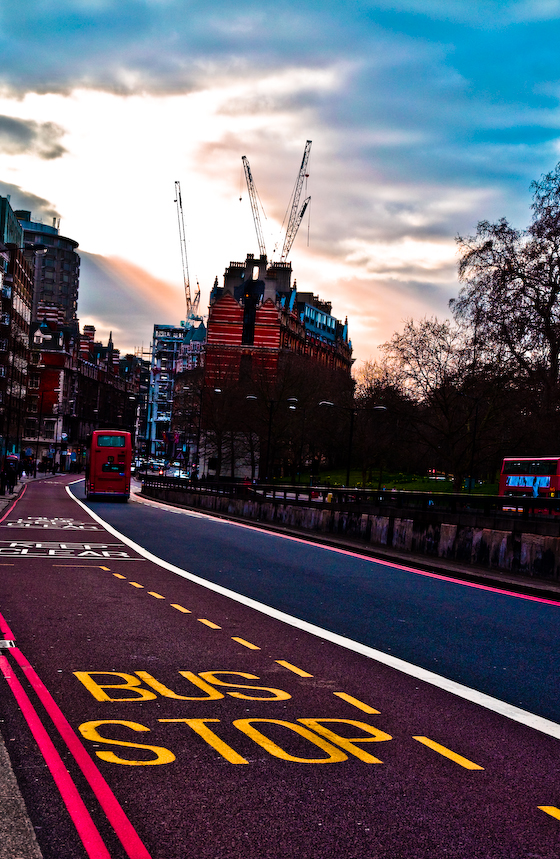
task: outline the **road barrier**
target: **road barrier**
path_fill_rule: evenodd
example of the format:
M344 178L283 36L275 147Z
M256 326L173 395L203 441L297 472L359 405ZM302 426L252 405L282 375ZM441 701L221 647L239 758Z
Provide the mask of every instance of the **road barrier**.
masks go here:
M143 494L149 497L210 512L297 530L337 535L395 551L452 560L462 564L500 570L550 581L560 581L560 499L519 498L513 499L496 496L414 492L395 490L367 490L289 485L273 485L215 481L206 483L147 474L143 479Z

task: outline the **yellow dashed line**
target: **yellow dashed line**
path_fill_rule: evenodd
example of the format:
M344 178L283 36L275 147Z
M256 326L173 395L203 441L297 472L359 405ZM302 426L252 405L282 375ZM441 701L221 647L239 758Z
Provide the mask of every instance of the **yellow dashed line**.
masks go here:
M144 586L136 582L129 582L130 585L137 588L143 588Z
M334 692L333 694L338 697L356 707L364 712L371 714L378 714L381 712L353 697L346 693L342 692Z
M483 770L484 768L455 753L454 752L426 737L420 736L414 736L413 739L414 739L445 757L451 760L469 770Z
M171 608L172 607L183 613L192 613L187 609L178 604L171 604Z
M200 619L199 617L198 621L213 629L220 629L222 628L218 625L206 619Z
M294 673L302 677L313 677L313 675L301 669L286 661L282 660L276 660L277 664L281 665Z
M238 637L232 637L232 641L233 640L250 649L255 650L260 650L260 647L257 646L249 642L242 638Z
M538 806L538 808L556 819L560 820L560 809L556 807L552 806Z
M155 592L151 592L151 590L148 594L158 599L164 599L166 598L162 595Z
M120 574L114 573L113 572L113 576L118 578L121 579L126 579L126 577Z

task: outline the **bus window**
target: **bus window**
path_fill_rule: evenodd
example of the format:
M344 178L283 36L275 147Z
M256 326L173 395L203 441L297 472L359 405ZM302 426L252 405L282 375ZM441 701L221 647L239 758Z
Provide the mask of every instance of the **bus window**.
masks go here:
M511 457L503 460L500 478L499 491L499 496L534 497L557 497L560 486L560 477L559 473L560 457L520 458Z

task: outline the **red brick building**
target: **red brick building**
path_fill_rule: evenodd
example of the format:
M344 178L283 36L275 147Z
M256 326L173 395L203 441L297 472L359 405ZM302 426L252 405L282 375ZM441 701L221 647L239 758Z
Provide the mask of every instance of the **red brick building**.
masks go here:
M296 355L308 358L311 363L350 376L352 361L352 346L348 339L347 323L341 323L331 315L331 305L310 293L299 292L291 283L292 268L290 263L274 263L268 266L266 257L254 258L250 253L244 263L232 262L224 273L224 286L219 288L216 280L210 299L206 353L206 372L207 384L212 385L224 377L225 371L232 380L250 377L256 366L274 375L283 356Z

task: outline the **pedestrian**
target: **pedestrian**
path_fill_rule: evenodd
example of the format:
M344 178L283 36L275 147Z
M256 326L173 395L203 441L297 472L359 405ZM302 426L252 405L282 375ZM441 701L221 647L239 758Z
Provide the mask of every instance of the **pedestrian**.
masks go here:
M4 467L4 482L9 494L13 494L18 475L17 462L13 457L6 457Z

